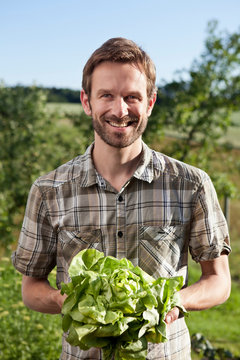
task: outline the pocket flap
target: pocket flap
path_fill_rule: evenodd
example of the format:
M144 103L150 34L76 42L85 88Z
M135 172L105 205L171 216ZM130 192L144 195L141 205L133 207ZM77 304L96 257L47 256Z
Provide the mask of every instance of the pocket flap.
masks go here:
M177 239L182 236L182 226L178 225L169 225L165 226L142 226L140 229L140 239L142 239L152 241L159 241L163 240L167 238L172 240Z

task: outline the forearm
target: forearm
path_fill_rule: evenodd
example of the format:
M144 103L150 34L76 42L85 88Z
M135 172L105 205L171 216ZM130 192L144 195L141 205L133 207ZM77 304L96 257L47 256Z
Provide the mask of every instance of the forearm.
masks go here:
M22 287L22 296L24 304L31 309L37 311L45 313L56 314L62 313L61 312L62 305L65 297L60 294L60 290L57 290L51 287L47 279L40 279L32 278L27 276L23 276Z
M182 304L187 311L202 310L207 309L220 304L226 301L230 294L231 286L231 279L229 270L228 261L227 255L221 255L220 257L215 259L211 261L200 262L202 270L202 275L200 279L195 283L183 289L179 292ZM179 315L179 309L176 307L167 314L165 321L169 324L177 319Z
M190 286L185 288L180 291L181 300L183 305L188 311L201 310L207 309L217 305L221 304L226 301L230 294L231 286L231 280L228 262L228 255L222 255L215 259L209 261L201 262L200 263L202 271L202 276L197 282Z
M226 281L223 281L223 278L217 275L209 275L207 276L202 276L200 280L192 285L181 290L180 295L183 305L187 311L193 311L204 310L220 304L226 301L229 296L230 292L230 282Z

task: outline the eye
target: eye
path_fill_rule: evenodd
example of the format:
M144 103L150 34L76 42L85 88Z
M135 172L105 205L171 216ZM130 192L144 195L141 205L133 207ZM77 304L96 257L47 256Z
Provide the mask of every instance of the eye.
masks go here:
M125 100L129 102L135 102L140 101L140 98L136 95L129 95L125 97Z
M107 93L105 94L104 95L103 93L102 98L110 98L113 96L111 94Z

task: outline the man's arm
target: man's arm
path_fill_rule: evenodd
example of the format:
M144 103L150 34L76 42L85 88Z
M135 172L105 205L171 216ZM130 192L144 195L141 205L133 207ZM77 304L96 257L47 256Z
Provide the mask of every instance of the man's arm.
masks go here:
M209 261L200 262L202 273L201 277L199 281L181 290L180 293L182 304L186 309L188 311L207 309L220 304L226 301L230 294L231 285L231 281L227 255L222 255L219 257ZM47 279L41 279L23 276L22 287L22 295L24 304L33 310L45 313L57 314L61 312L62 305L67 295L62 296L59 291L51 287ZM179 308L173 308L167 315L165 321L169 324L178 318L179 314Z
M22 298L25 305L31 309L37 311L45 313L56 314L61 313L61 309L64 301L67 295L61 295L59 290L57 290L51 287L47 279L41 279L35 278L28 276L23 276L22 285Z
M231 280L228 261L228 256L224 254L219 257L209 261L204 261L200 262L202 273L200 280L195 283L183 289L179 292L181 298L182 304L188 312L189 311L204 310L223 303L227 300L230 294L231 286ZM174 307L167 315L165 321L169 324L178 318L179 314L179 309Z

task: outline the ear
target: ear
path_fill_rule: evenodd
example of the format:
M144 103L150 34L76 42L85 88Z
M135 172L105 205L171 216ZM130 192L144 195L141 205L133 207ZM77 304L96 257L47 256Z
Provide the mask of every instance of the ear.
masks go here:
M149 118L150 114L151 116L152 110L156 101L157 95L156 91L151 98L150 98L148 103L147 114Z
M82 91L81 89L80 97L81 103L85 113L87 114L85 115L91 116L92 113L90 103L88 97L88 96L83 89Z

